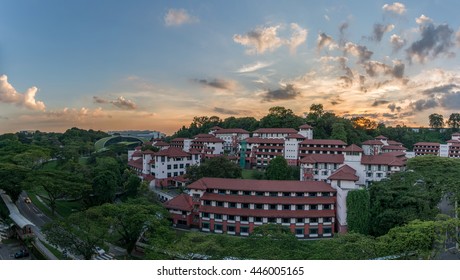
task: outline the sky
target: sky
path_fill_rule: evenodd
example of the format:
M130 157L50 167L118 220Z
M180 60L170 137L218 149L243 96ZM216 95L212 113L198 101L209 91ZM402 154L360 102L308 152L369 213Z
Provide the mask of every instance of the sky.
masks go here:
M449 115L460 110L460 0L423 0L399 2L350 0L310 1L306 0L222 1L217 0L163 1L137 0L129 1L107 0L1 0L0 5L0 133L33 130L62 132L71 127L106 130L149 129L171 134L184 125L188 127L194 116L244 117L252 116L258 119L266 115L272 106L285 106L298 115L308 112L311 104L323 104L325 110L347 118L363 116L388 125L427 126L429 114L438 113L448 119Z

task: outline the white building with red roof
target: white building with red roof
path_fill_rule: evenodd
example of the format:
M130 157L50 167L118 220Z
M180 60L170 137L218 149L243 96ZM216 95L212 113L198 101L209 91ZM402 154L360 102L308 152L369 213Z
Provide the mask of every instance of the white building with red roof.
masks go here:
M289 227L291 231L299 238L308 238L329 237L333 235L335 223L335 212L336 190L326 183L320 182L279 181L212 178L202 178L188 186L192 205L190 207L190 200L180 196L169 201L165 205L173 215L173 220L189 221L188 227L198 227L201 231L241 236L247 236L259 225L274 223Z
M218 129L214 128L214 129L215 130L211 129L210 134L212 134L216 137L224 141L224 147L223 145L224 150L228 151L235 152L238 150L238 143L243 140L249 138L249 135L250 136L248 131L240 128L236 128L224 129L220 128Z

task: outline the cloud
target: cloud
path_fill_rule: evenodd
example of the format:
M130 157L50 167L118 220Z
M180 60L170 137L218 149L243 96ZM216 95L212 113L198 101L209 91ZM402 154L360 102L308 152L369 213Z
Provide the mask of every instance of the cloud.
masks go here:
M390 112L396 112L394 111L400 112L402 108L399 106L395 106L397 105L393 103L391 104L390 104L386 107L388 108L392 111Z
M370 59L373 54L373 52L368 50L366 46L363 46L355 44L351 42L347 42L345 45L344 49L345 53L350 54L351 54L359 59L360 62L364 62Z
M249 48L245 51L249 54L262 54L268 51L272 52L284 45L289 46L290 52L293 54L300 45L305 42L308 34L308 30L301 27L295 23L291 23L290 27L292 32L291 37L287 39L284 39L278 36L278 32L281 27L280 25L263 27L258 27L244 35L235 34L233 37L234 42L238 43Z
M165 16L164 17L164 22L166 26L180 26L186 24L195 23L199 21L200 20L196 17L189 15L187 11L184 9L169 9Z
M283 45L283 40L277 35L278 29L281 27L279 26L259 27L251 31L244 35L235 34L233 37L234 42L238 43L249 48L247 51L248 54L262 54L268 51L273 51L277 49Z
M451 91L460 87L460 86L456 84L447 84L443 85L437 86L423 90L422 93L426 95L433 96L433 94L438 93L442 93L447 94L453 92Z
M300 95L300 91L295 88L293 84L288 84L283 88L282 88L275 90L270 90L262 94L263 100L269 102L279 100L289 100L294 99L298 96Z
M394 4L386 4L382 6L382 10L386 11L387 12L391 12L400 15L402 15L406 13L406 8L404 4L397 2L392 3Z
M33 110L41 111L45 111L45 104L41 101L34 100L38 91L38 87L32 87L27 89L25 93L21 93L17 92L15 88L8 82L8 77L5 75L0 75L0 102L7 103L11 103Z
M214 112L227 115L250 115L251 113L251 111L241 110L227 109L219 107L214 107L213 110Z
M125 99L123 96L121 96L114 100L108 100L97 96L93 96L93 99L94 103L99 104L112 104L117 107L121 109L128 110L134 110L138 107L137 106L133 101Z
M50 111L45 113L46 117L53 119L58 119L64 121L81 121L88 118L98 118L105 117L112 118L108 113L104 112L102 108L97 108L92 110L87 108L83 107L79 109L71 108L65 108L61 110Z
M255 63L242 66L240 69L236 70L237 73L247 73L256 71L261 69L272 65L272 63L266 62L255 62Z
M228 80L216 79L211 80L201 79L195 79L193 81L202 85L208 87L225 90L234 90L236 87L236 82Z
M424 100L426 99L421 99L411 103L410 106L413 110L418 111L422 111L433 108L440 106L436 99L432 99Z
M291 26L292 33L291 37L288 41L287 43L289 47L291 54L294 54L299 46L306 41L308 30L306 29L301 28L298 24L295 23L291 23L290 28Z
M400 61L401 60L397 60L393 61L393 67L390 66L381 62L375 61L369 61L363 64L363 66L366 72L370 77L374 77L378 75L387 75L391 76L395 78L402 79L404 75L405 68L405 64Z
M373 40L379 42L381 41L384 34L393 30L395 26L392 24L384 25L377 23L373 25L373 34L371 38Z
M422 14L420 17L415 19L416 23L420 25L426 24L427 23L431 23L433 22L432 19Z
M9 120L9 118L8 117L0 116L0 120Z
M421 39L412 43L410 47L407 50L406 49L409 61L417 60L422 63L424 63L428 57L436 58L439 54L444 54L448 56L454 55L448 50L454 45L452 39L454 31L446 24L442 24L437 26L431 23L429 23L424 25L420 26L421 34Z
M392 46L393 50L393 52L397 52L406 45L406 40L399 36L400 35L393 34L390 38L390 42Z
M460 47L460 29L456 32L455 37L457 45L458 46Z
M442 106L447 109L458 110L460 109L460 92L456 91L458 92L454 92L445 96L440 100Z
M317 44L317 48L318 52L322 50L324 47L328 47L330 51L331 50L338 48L338 46L334 41L332 37L324 33L320 33L319 35L318 33Z
M372 104L371 106L374 107L381 106L379 105L384 105L390 103L390 101L384 100L375 100Z
M330 21L330 17L328 15L324 15L325 20Z

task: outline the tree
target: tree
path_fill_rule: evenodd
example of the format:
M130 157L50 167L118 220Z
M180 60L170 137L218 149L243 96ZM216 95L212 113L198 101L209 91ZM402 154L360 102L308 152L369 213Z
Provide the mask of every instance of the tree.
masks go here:
M3 189L11 198L13 202L17 201L21 193L24 189L29 187L28 185L23 183L23 182L27 177L30 171L31 170L25 167L12 164L4 163L0 163L0 189Z
M332 130L331 137L332 139L341 140L346 143L347 143L347 134L343 123L337 122L332 125Z
M141 185L142 180L136 175L134 174L130 174L124 185L124 188L127 196L130 197L136 197L139 191L139 189Z
M162 233L163 227L169 227L168 217L168 213L161 205L149 203L143 200L138 199L136 200L131 200L125 203L111 204L106 204L92 209L95 211L106 219L106 224L120 236L125 247L129 253L133 250L136 242L140 236L144 231L148 231L150 235L158 234Z
M87 260L91 259L96 246L102 246L107 239L108 227L105 223L106 219L100 212L93 209L89 209L83 212L72 214L68 218L56 220L46 225L42 229L43 233L46 234L47 240L52 244L66 250L75 255L80 256Z
M365 189L360 190L353 190L349 191L347 197L346 201L347 209L347 219L348 229L350 232L354 232L362 234L368 234L369 230L369 207L370 209L369 192Z
M460 126L460 113L452 113L450 116L448 121L447 122L450 127L454 129L458 129Z
M205 160L201 165L194 165L187 168L186 177L193 182L199 179L204 177L225 178L241 178L242 174L241 167L231 161L225 156L220 156Z
M303 118L300 117L294 114L292 110L281 106L276 106L269 109L269 114L260 119L259 124L261 128L292 128L296 129L304 123Z
M435 113L429 115L429 126L433 128L441 128L445 125L444 124L443 116L439 114Z
M95 200L94 202L99 205L106 203L111 203L115 199L116 189L118 185L117 179L115 173L107 170L100 173L94 177L92 185L94 198Z
M291 174L292 170L289 166L285 158L281 156L278 156L273 159L270 162L266 170L266 178L269 180L289 180L293 177L292 176Z

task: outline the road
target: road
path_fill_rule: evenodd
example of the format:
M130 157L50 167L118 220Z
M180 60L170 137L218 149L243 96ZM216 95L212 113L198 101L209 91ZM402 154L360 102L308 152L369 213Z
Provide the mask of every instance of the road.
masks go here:
M27 196L27 195L24 191L20 196L16 204L21 214L34 224L39 228L43 227L45 224L51 222L52 220L48 217L36 206L32 203L28 203L24 202L24 200Z

